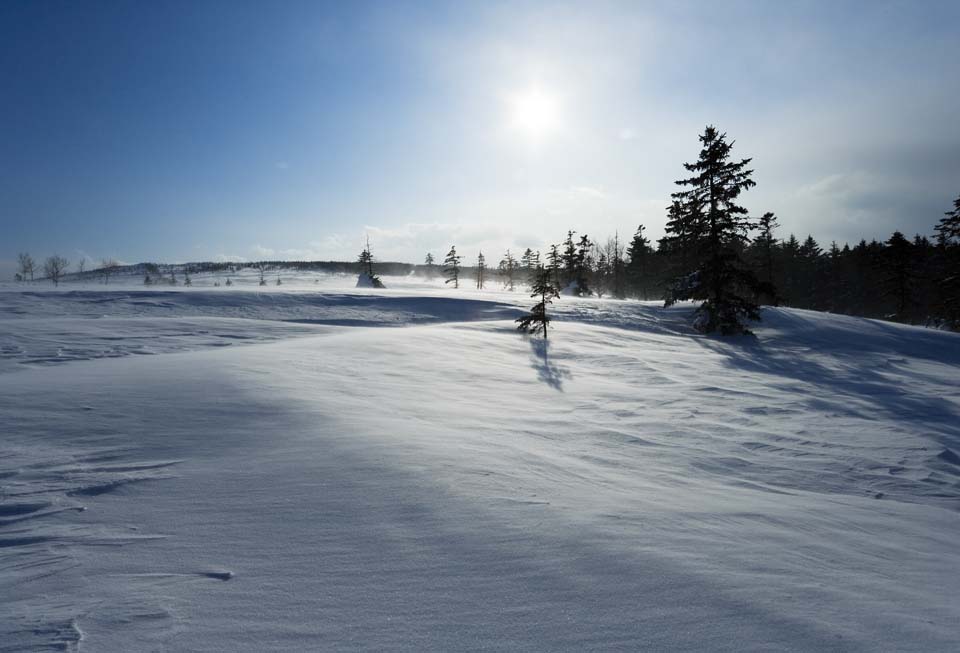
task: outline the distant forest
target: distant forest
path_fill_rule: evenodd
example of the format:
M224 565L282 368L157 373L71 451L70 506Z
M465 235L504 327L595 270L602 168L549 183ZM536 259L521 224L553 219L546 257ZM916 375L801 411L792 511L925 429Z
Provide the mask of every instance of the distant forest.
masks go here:
M458 253L454 244L440 265L431 251L422 264L376 261L368 243L356 261L263 261L247 263L207 262L167 265L151 263L123 266L108 258L97 268L86 271L82 260L72 278L109 280L113 274L142 274L146 283L178 283L177 276L205 272L229 274L243 268L258 268L261 285L266 285L265 271L297 270L341 274L366 274L377 288L379 277L417 274L432 278L442 275L451 288L459 288L465 277L474 279L476 289L498 284L505 289L538 288L542 298L558 293L628 299L701 302L694 325L704 332L745 333L749 322L758 318L761 305L779 305L960 330L960 196L933 226L934 240L919 234L909 238L897 230L884 242L862 240L854 246L818 243L811 234L800 240L794 234L778 238L778 220L772 212L754 218L738 203L740 194L754 185L748 159L731 159L732 142L710 125L700 137L702 147L697 162L682 164L691 176L676 182L682 189L672 194L664 236L653 246L641 224L628 242L616 235L601 242L569 230L564 241L542 251L506 252L495 265L480 251L471 262ZM70 262L58 255L47 258L41 269L27 253L20 253L18 280L33 281L38 271L56 284L64 278Z

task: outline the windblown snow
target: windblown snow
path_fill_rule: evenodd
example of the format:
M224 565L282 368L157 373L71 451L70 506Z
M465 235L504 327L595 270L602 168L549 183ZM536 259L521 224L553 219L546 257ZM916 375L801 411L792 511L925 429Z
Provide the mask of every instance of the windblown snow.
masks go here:
M687 328L691 306L567 297L555 301L549 342L519 335L512 321L534 302L523 293L444 289L442 283L387 278L387 290L355 289L355 278L296 276L261 291L252 272L227 288L199 275L190 289L65 283L58 290L7 285L0 294L0 651L584 650L729 651L956 651L960 645L960 335L791 309L766 309L755 338L705 338Z

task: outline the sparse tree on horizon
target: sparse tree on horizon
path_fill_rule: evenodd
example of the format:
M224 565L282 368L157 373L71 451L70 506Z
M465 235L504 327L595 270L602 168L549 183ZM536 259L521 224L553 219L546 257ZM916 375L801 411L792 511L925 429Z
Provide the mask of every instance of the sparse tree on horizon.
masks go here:
M119 264L114 258L105 258L101 260L99 272L104 284L108 284L109 278L116 270Z
M44 273L57 287L65 272L69 266L69 261L63 257L58 255L54 255L47 258L44 263Z
M384 288L384 285L378 276L374 272L373 264L374 260L369 239L367 235L364 248L358 258L358 262L361 268L361 274L367 276L371 283L372 287L377 288Z
M430 280L434 279L436 275L436 267L435 260L432 254L428 252L425 259L426 275L427 279Z
M515 281L516 273L519 268L519 264L508 249L503 259L499 262L498 271L503 287L512 292L515 288Z
M456 253L455 246L451 246L451 249L447 255L445 261L444 273L446 277L445 284L453 283L455 289L459 287L459 283L460 263L461 257Z
M26 252L22 252L18 254L18 265L21 277L21 280L26 281L28 276L29 276L30 281L33 281L35 272L36 265L34 260L30 254Z
M485 258L481 250L478 255L477 263L476 284L477 289L484 289L486 267L485 262Z

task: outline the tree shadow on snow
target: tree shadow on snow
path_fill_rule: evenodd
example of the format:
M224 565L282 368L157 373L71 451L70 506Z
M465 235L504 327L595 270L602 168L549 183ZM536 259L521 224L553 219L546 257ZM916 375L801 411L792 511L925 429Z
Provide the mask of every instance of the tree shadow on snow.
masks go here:
M916 343L901 343L907 346L894 348L865 346L864 342L848 347L841 342L826 343L822 333L815 337L797 336L791 343L779 342L769 345L754 337L720 338L700 338L695 341L705 348L726 357L726 363L731 369L752 374L759 373L779 377L786 381L805 385L794 390L809 408L855 418L870 419L878 413L905 424L914 431L921 429L945 446L954 449L960 446L960 412L953 402L931 393L923 382L925 378L922 371L912 369L902 354L917 355ZM946 355L948 365L953 355Z
M562 392L564 380L572 378L569 368L551 362L549 356L549 341L541 338L531 337L529 341L531 346L531 366L537 371L538 379L555 389Z

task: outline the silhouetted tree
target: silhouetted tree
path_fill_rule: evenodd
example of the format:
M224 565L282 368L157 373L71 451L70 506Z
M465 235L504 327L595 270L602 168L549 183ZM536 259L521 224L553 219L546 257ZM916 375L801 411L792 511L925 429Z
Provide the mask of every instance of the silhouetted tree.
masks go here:
M547 255L547 264L546 268L552 276L552 280L554 287L559 288L561 285L561 265L562 257L559 251L559 246L555 244L551 244L549 253Z
M537 269L540 264L540 251L534 252L528 247L524 252L521 258L521 267L523 272L523 276L527 284L532 287L536 279Z
M29 253L22 252L18 254L18 265L20 272L21 278L24 282L29 275L30 282L34 280L35 268L35 261Z
M446 277L445 284L453 283L455 288L459 288L459 283L460 265L461 257L456 253L455 246L451 246L451 249L448 253L444 262L444 273Z
M69 266L69 261L65 258L59 255L55 255L47 258L44 263L44 273L57 287L65 272Z
M775 287L774 272L774 258L776 246L776 240L773 234L774 230L779 226L778 220L773 212L765 212L758 221L759 234L752 243L752 248L756 256L761 278L771 289ZM760 301L775 305L779 302L776 294L767 292L759 297Z
M648 299L648 291L649 285L647 277L648 269L648 260L650 256L649 240L643 234L645 229L644 225L640 223L626 252L629 260L626 266L626 273L629 284L634 288L638 297L644 300Z
M726 143L726 135L720 133L712 126L708 126L700 138L703 146L697 162L683 164L695 176L675 182L689 188L672 195L686 207L704 207L687 217L703 236L698 238L696 256L700 264L679 284L675 285L667 299L668 305L680 300L693 299L702 302L697 310L696 328L704 332L719 332L723 334L749 333L744 321L760 319L759 308L754 299L762 290L761 283L743 263L740 254L748 239L746 234L756 226L747 218L747 210L736 203L741 192L755 185L751 178L752 171L747 168L751 159L729 161L733 143Z
M546 340L548 336L548 326L551 319L547 313L547 307L559 294L558 289L553 284L551 272L543 266L538 266L536 273L535 281L531 290L531 297L539 298L538 303L533 306L529 314L517 319L518 330L535 335L540 332Z
M883 264L886 274L884 281L884 294L893 299L895 307L895 312L891 317L899 321L909 321L912 303L911 290L911 284L913 280L913 259L912 244L899 231L895 231L886 243L887 247L883 257Z
M483 289L485 281L485 270L486 272L485 258L481 250L478 255L476 271L476 287L479 289Z
M426 277L431 280L435 277L436 273L436 267L434 258L432 254L428 252L425 259L426 273Z
M498 264L498 271L503 287L511 291L515 289L516 274L519 269L519 264L513 256L509 249Z
M384 288L384 285L378 276L374 272L373 264L374 259L370 245L369 237L366 237L365 245L361 253L358 257L358 262L361 269L361 275L367 277L371 286L375 288Z

